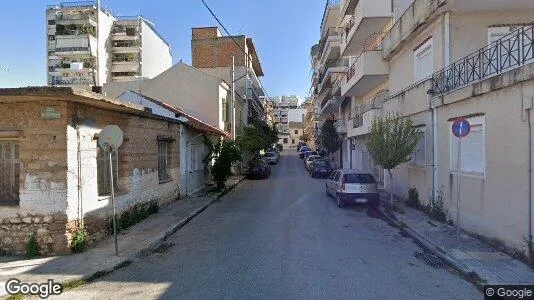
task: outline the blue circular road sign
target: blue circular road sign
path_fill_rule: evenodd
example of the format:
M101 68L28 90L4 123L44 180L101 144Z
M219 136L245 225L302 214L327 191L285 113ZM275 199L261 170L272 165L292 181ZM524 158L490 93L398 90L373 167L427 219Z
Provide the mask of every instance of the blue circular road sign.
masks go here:
M452 127L452 132L456 137L461 138L466 137L470 132L470 124L466 119L462 118L458 118L453 122Z

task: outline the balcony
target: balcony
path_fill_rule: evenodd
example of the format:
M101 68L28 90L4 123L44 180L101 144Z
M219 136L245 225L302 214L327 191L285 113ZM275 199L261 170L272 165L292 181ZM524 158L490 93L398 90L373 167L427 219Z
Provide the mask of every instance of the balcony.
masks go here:
M382 116L382 109L378 108L373 108L372 106L364 107L366 106L360 108L360 113L356 114L352 121L352 128L348 129L347 136L349 137L353 137L365 135L370 132L371 125L373 120L378 117Z
M321 32L323 32L323 30L328 22L327 21L329 13L329 10L332 9L339 8L340 2L340 0L326 0L325 8L323 14L320 29L321 27Z
M136 41L140 39L140 36L138 31L134 28L130 29L131 28L125 28L124 30L120 29L114 29L112 35L112 40L115 41Z
M503 73L520 67L530 63L534 63L534 25L521 27L514 32L494 42L455 62L449 66L433 74L432 79L432 89L434 96L438 96Z
M391 4L391 0L359 0L347 26L342 30L341 47L341 52L342 56L355 56L362 52L366 44L367 39L374 34L382 31L385 26L391 21L392 17Z
M56 19L56 24L61 25L69 25L73 24L78 25L86 25L97 26L97 22L95 16L91 14L67 14L66 13L59 15Z
M93 36L83 35L57 35L55 45L55 50L54 54L58 56L81 55L92 55L96 56L97 50L97 40Z
M111 51L112 49L112 53L119 54L123 53L124 54L134 54L138 53L141 49L139 45L134 44L130 44L128 45L121 45L117 46L113 45Z
M415 0L404 13L396 22L382 40L382 46L384 58L389 59L397 52L403 42L410 39L416 28L427 22L427 19L431 16L441 7L449 1L446 0ZM480 7L487 7L487 3L482 3ZM494 3L504 3L499 0ZM468 3L472 1L464 1ZM479 5L479 1L475 2ZM511 5L507 3L506 5Z
M113 61L112 65L111 72L137 72L139 71L140 63L137 61Z
M338 133L341 134L346 134L347 132L347 124L345 120L344 119L340 119L335 122L335 127Z
M324 115L329 114L334 112L338 109L340 101L339 99L330 97L326 97L321 104L320 113L320 115Z
M318 90L320 94L325 88L331 88L333 82L331 78L333 74L341 74L346 72L348 65L348 60L344 59L337 59L335 60L331 60L327 62L322 72L319 76L318 82L319 86Z
M362 96L373 90L375 88L388 79L389 67L387 63L383 59L380 50L374 50L372 51L366 51L362 52L355 62L352 64L347 73L347 80L341 85L341 94L343 98L349 96Z

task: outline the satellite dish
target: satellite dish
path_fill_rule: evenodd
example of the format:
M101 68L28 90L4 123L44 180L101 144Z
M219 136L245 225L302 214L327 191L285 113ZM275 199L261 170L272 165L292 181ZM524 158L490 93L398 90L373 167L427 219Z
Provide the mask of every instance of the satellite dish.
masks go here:
M106 125L101 131L99 135L98 142L99 146L105 149L111 148L112 149L118 149L123 143L123 133L121 129L116 125Z

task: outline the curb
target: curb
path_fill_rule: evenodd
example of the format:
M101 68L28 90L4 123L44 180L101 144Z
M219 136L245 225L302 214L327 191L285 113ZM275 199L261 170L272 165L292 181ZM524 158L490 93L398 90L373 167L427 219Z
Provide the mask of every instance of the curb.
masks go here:
M474 285L479 291L483 292L484 282L485 280L477 273L458 261L438 246L423 236L407 226L406 224L396 220L383 211L384 208L377 208L377 210L384 219L392 226L399 228L400 232L411 238L414 242L440 259L446 264L460 273L463 278Z
M85 275L78 279L65 282L58 282L64 286L72 282L80 281L85 282L89 282L106 275L121 268L129 265L134 261L146 256L153 252L155 249L162 245L165 240L186 224L192 219L198 215L219 199L223 197L227 194L241 182L246 178L243 177L234 184L228 187L225 191L218 195L211 197L212 199L194 211L185 218L169 227L165 232L153 240L148 246L125 258L123 260L111 267L97 271L89 275Z

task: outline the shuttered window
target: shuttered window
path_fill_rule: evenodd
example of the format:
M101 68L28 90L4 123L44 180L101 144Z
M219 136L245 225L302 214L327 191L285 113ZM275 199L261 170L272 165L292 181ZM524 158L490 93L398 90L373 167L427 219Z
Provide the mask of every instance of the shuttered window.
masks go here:
M417 131L421 133L421 137L412 155L410 162L411 165L418 166L425 166L426 164L426 132L425 127L420 127L422 128L417 128Z
M19 145L18 141L0 141L0 204L18 204L19 200L20 173Z
M471 130L468 136L462 139L461 144L461 171L465 172L483 174L485 173L485 121L483 116L479 117L471 118L467 119L471 125ZM458 138L454 136L451 131L450 135L451 145L450 159L451 167L451 171L457 171Z
M432 39L430 39L414 51L414 64L415 82L417 82L427 78L433 73L433 58L432 43Z
M107 195L111 194L110 173L109 151L98 147L97 150L97 186L99 195ZM118 191L118 151L113 151L112 154L113 173L114 187L115 191Z

